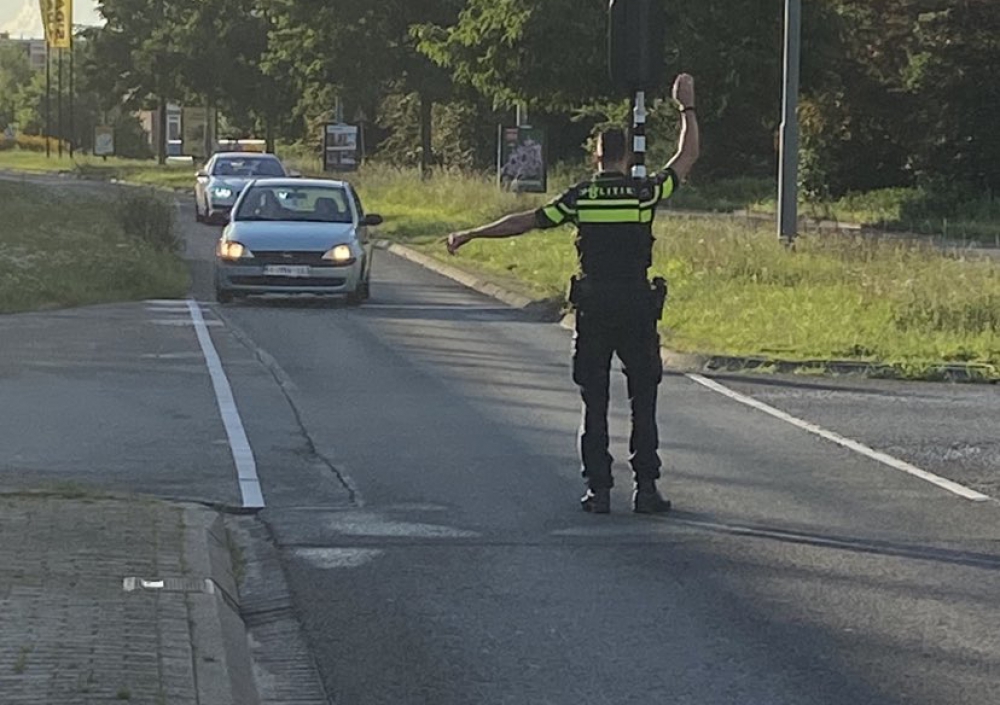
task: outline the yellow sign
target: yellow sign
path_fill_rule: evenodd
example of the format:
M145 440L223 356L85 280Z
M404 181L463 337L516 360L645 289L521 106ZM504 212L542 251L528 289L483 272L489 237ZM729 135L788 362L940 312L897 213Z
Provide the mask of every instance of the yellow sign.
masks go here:
M51 40L50 11L49 7L51 3L51 0L39 0L39 6L47 44L51 45Z
M46 40L49 48L67 49L72 47L72 0L40 0L40 6L42 14Z

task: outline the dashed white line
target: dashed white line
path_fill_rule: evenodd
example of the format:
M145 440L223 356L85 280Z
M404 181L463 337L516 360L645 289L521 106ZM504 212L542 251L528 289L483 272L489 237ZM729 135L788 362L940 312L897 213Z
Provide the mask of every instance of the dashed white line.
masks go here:
M947 491L971 501L979 502L988 501L992 498L955 482L939 476L854 440L845 437L807 421L798 418L751 397L732 390L719 383L698 374L687 374L688 379L738 402L751 407L883 464L935 485Z
M253 452L251 448L227 377L218 354L213 344L200 307L196 301L188 300L187 305L209 372L235 464L242 498L243 506L247 508L261 508L265 506Z

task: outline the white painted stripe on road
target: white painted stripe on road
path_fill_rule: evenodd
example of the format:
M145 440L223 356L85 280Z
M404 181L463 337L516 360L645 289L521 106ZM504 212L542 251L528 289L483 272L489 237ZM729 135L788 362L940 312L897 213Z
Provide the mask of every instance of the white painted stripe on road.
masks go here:
M800 419L753 398L730 389L719 383L698 374L686 374L689 379L709 389L745 405L749 406L802 429L883 464L928 482L966 499L977 502L988 501L992 498L955 482L939 476L863 444L825 429L815 424Z
M218 354L212 341L200 307L196 301L188 299L187 304L200 346L208 368L236 467L244 508L263 508L265 504L257 472L255 459L233 396L232 390Z

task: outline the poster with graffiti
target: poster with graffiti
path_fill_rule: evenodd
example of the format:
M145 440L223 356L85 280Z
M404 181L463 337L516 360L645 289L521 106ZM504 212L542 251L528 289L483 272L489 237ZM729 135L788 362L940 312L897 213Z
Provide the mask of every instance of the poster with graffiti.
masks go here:
M544 129L529 127L501 127L499 135L498 166L498 178L501 188L508 190L522 192L544 193L547 189L547 168L546 137Z

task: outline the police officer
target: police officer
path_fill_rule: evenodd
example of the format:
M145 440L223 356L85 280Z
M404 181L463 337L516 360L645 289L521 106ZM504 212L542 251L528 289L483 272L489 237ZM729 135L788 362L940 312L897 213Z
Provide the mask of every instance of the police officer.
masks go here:
M689 74L678 75L672 93L682 116L678 151L662 170L639 182L629 175L631 150L622 130L606 130L598 137L596 154L600 171L588 180L573 187L539 210L513 214L487 226L448 235L448 250L452 254L472 239L510 237L567 223L576 224L580 274L572 280L570 299L576 312L572 376L580 388L583 401L583 417L578 444L588 490L580 502L585 512L609 513L612 482L608 430L609 380L612 355L618 355L626 375L631 411L630 462L634 475L633 510L638 513L661 513L670 510L670 503L657 489L656 482L660 475L656 413L657 388L662 377L657 328L666 294L662 278L650 283L646 275L652 259L652 226L658 203L671 195L686 178L698 156L700 139L695 113L694 82Z

